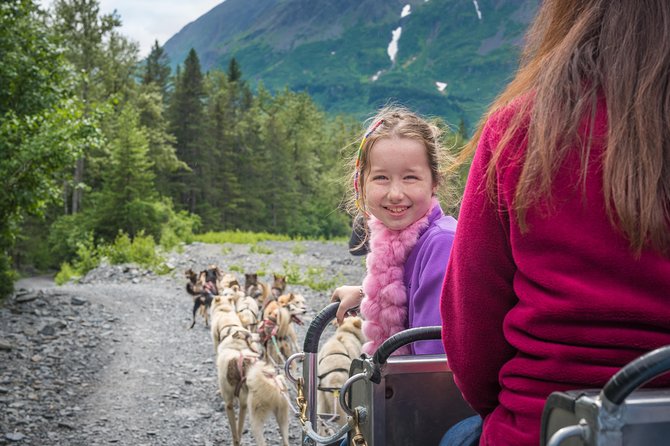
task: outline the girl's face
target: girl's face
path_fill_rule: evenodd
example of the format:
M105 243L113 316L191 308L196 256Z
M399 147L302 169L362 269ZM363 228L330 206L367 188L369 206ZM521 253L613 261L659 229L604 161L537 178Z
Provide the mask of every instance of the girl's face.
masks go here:
M368 170L365 182L365 202L367 210L391 230L400 230L404 229L424 216L430 209L433 195L437 187L432 178L425 145L421 142L413 139L403 138L386 138L376 141L369 154L368 161Z

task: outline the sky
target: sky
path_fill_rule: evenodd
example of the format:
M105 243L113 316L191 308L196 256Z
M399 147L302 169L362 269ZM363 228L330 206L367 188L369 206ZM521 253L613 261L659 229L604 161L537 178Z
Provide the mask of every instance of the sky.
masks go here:
M155 40L161 45L185 26L224 1L225 0L99 0L101 14L107 14L116 10L121 17L122 25L120 33L129 38L139 43L141 57L147 56ZM54 0L38 0L44 9L52 4Z

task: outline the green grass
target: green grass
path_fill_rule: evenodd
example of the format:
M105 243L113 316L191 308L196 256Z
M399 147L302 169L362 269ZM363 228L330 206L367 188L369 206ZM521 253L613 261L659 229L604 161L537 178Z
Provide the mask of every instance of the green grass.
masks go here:
M219 244L225 243L246 244L254 244L265 241L290 241L294 239L286 235L272 234L265 232L253 233L255 232L233 231L225 231L223 232L209 232L195 235L194 240L202 243Z
M302 244L298 243L293 247L291 251L293 255L300 255L305 253L306 252L306 248Z
M193 235L193 241L197 242L213 244L222 244L226 243L255 245L260 242L269 241L314 241L327 242L331 241L340 242L344 242L348 240L349 236L337 236L332 238L326 239L322 237L307 238L299 236L293 237L281 234L273 234L265 232L250 232L235 230L236 231L209 232ZM305 249L298 247L302 245L296 245L298 250Z
M272 249L268 247L255 243L250 246L250 253L262 254L269 255L273 253Z
M316 291L324 291L333 290L339 284L343 283L344 279L340 272L335 277L325 277L325 270L321 267L313 267L309 266L303 271L298 265L288 261L284 261L282 265L283 267L283 274L287 276L288 283L306 286Z

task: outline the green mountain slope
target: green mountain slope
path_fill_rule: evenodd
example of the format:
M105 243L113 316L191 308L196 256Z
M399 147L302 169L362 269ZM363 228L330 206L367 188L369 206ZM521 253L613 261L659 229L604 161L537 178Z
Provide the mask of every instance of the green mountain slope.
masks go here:
M427 114L439 115L456 125L462 118L468 127L474 125L486 106L507 82L516 66L523 34L536 9L538 0L227 0L186 27L166 42L165 49L174 64L181 63L192 46L198 52L204 69L218 68L225 69L231 56L237 59L245 76L253 84L260 82L271 89L305 90L328 111L367 116L378 106L390 101L400 102ZM393 31L401 29L394 61L388 51ZM412 12L401 18L401 12L409 7ZM447 84L442 90L437 86Z

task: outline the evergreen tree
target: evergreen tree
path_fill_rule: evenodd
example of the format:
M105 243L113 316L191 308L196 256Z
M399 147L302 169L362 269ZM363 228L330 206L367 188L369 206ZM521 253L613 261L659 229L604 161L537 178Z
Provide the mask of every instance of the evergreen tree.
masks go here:
M188 166L177 157L175 148L176 138L168 132L168 121L166 117L161 94L155 84L151 83L139 88L136 98L131 102L137 107L139 114L139 125L143 128L148 144L148 155L153 164L153 171L155 175L155 185L159 195L170 196L170 176L180 170L189 171Z
M144 85L155 84L165 99L167 95L169 87L171 70L169 64L169 59L162 46L161 47L156 39L153 45L144 65L144 72L142 76L142 82Z
M203 150L204 128L204 93L203 78L198 57L194 49L191 49L178 76L171 104L170 117L171 124L170 128L176 139L176 149L177 157L185 162L191 168L190 172L182 172L173 176L173 196L179 207L193 213L200 204L204 189L206 180L204 176L207 163L207 153Z
M143 230L158 238L160 234L160 224L157 220L154 204L158 199L153 182L155 177L152 168L153 163L149 158L149 148L146 134L140 125L137 111L129 106L121 110L116 120L110 146L110 157L104 172L105 186L100 193L101 197L96 214L97 218L96 234L106 240L112 240L120 230L132 236Z
M242 73L239 65L236 59L233 57L230 61L228 66L227 75L229 82L240 82L242 77Z

